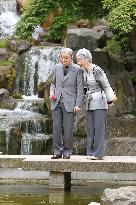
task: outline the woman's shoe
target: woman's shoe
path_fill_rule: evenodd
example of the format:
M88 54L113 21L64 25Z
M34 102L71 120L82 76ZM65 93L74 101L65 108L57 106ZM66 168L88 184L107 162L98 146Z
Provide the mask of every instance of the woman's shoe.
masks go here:
M62 154L57 154L55 155L54 155L50 158L53 159L57 159L62 158Z
M63 159L70 159L70 155L63 155Z
M102 160L104 158L102 157L94 156L90 156L90 159L93 160Z

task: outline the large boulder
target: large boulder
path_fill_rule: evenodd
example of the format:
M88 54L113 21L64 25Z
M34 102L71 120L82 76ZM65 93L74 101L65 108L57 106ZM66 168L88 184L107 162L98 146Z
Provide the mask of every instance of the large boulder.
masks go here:
M136 138L128 137L123 137L119 138L112 138L108 140L106 140L106 155L115 156L135 156L136 154Z
M136 52L136 25L135 25L131 33L130 38L130 42L132 51ZM136 16L135 18L135 23L136 21Z
M125 60L126 69L131 75L131 73L133 74L130 76L134 77L132 75L134 75L136 71L136 52L127 52L125 53L125 57L124 61Z
M65 46L68 47L73 48L71 49L76 50L84 47L92 51L97 48L102 48L106 45L106 41L109 36L109 31L107 26L99 25L101 26L96 26L91 29L89 28L84 28L68 29L67 32L65 42Z
M8 59L9 55L6 49L7 48L0 48L0 60L4 60Z
M129 187L123 187L116 189L111 189L109 188L105 189L103 194L101 198L101 202L100 205L135 205L136 203L136 187L132 186L127 186Z
M6 131L4 130L0 130L0 153L2 154L6 154L7 143L6 140Z
M18 155L20 154L21 146L22 132L20 128L14 128L16 127L12 128L11 129L9 135L8 151L8 154L13 155Z
M16 73L13 65L8 65L6 66L0 66L0 88L4 88L10 90L8 91L12 91L15 78L15 75Z
M0 90L0 108L7 109L12 109L10 110L14 109L15 105L15 101L9 94L8 90L7 90L3 88L1 89Z
M136 95L130 76L125 66L124 58L122 58L117 55L109 54L101 49L96 49L96 50L92 52L93 56L93 62L101 67L105 72L113 89L115 90L118 100L115 104L115 107L114 114L118 114L119 115L123 113L126 113L131 112L135 109Z
M31 43L25 40L10 40L8 41L7 42L7 49L10 51L14 52L18 54L21 54L28 50L31 46Z

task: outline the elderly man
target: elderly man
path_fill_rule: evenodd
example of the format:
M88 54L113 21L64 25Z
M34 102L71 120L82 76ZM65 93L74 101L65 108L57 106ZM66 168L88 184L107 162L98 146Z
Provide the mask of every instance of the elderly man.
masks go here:
M50 90L50 99L52 100L51 104L51 108L53 111L53 142L54 154L51 159L56 159L61 158L66 159L70 159L71 153L72 155L73 143L73 133L74 119L74 115L75 113L80 111L80 107L83 100L84 95L83 92L83 75L81 70L80 67L72 62L72 57L73 51L69 48L63 48L60 53L60 63L56 65L54 73L54 79L51 85ZM62 138L62 131L63 129L63 134L64 136Z

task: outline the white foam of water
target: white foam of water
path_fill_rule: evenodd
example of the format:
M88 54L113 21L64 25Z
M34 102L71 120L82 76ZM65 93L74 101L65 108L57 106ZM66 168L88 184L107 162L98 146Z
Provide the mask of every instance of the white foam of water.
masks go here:
M60 50L63 48L59 47L50 47L42 48L32 47L30 51L26 54L25 61L25 67L24 80L25 78L24 87L24 95L31 96L35 96L35 87L41 83L46 81L53 72L56 62L57 64L59 60L59 56ZM37 83L35 83L35 80L37 80Z
M30 96L22 95L22 98L26 100L34 100L39 99L38 96L39 95L32 95Z
M4 12L6 13L2 13L0 16L0 37L1 39L4 38L11 36L12 36L15 28L15 26L19 19L19 17L16 13L12 12Z
M7 117L5 116L10 117L16 117L16 116L20 117L24 116L27 117L28 115L28 117L32 116L30 117L36 116L40 116L40 114L39 113L35 113L27 110L23 110L19 108L17 108L13 110L0 109L0 117L5 117L3 116Z
M16 4L17 6L16 0L0 0L0 14L6 12L11 11L12 12L16 12L17 11L17 7Z

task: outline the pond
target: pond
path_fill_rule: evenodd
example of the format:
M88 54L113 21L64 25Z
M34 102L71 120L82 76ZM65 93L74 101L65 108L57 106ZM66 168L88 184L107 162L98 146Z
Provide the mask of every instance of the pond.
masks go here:
M37 184L25 185L5 184L7 185L1 184L0 187L0 204L5 205L41 205L39 204L48 205L56 204L65 205L73 205L78 204L83 205L87 205L91 202L99 202L100 200L100 194L98 193L93 193L94 191L89 187L91 186L72 186L71 190L64 193L65 192L52 192L48 190L48 185Z
M72 186L70 191L65 192L61 191L57 192L53 191L49 191L48 186L45 182L45 184L39 183L35 184L26 182L26 185L24 182L21 184L8 183L8 179L7 178L5 182L3 181L0 185L0 204L5 205L55 205L53 204L60 205L87 205L91 202L100 202L100 198L105 188L117 188L123 186L127 186L132 185L131 183L127 184L123 183L115 183L93 182L85 186L74 185Z

